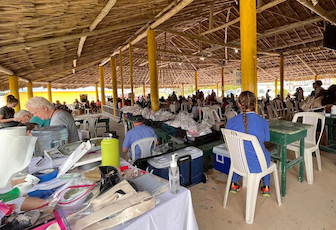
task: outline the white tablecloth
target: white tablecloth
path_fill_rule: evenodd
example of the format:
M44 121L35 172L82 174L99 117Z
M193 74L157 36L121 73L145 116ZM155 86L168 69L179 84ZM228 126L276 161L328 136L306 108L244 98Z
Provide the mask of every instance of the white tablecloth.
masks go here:
M171 194L169 190L156 198L160 200L160 203L156 205L156 207L148 212L136 218L125 223L112 228L112 230L198 230L198 227L195 216L192 203L191 194L187 188L181 187L179 193L175 195Z

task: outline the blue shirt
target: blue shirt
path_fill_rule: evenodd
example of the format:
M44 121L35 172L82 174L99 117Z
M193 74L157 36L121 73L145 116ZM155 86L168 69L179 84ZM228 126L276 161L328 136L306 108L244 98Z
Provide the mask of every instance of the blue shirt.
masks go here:
M50 126L50 119L48 119L44 120L38 117L34 116L30 119L29 123L30 122L33 123L37 123L39 127Z
M127 132L123 143L123 148L131 148L131 146L134 142L144 138L151 137L156 137L157 139L157 136L155 132L151 127L143 125L138 125L140 126L135 127ZM138 145L135 148L135 159L131 159L134 160L141 158L141 151ZM130 151L129 156L132 157L132 153L130 149Z
M252 134L252 135L256 136L265 155L266 162L270 162L270 152L265 148L264 142L270 141L270 137L269 126L268 121L258 115L254 112L247 112L246 115L247 116L248 134ZM259 162L251 142L244 142L245 151L247 162L249 166L250 172L260 172L261 170ZM242 113L228 120L225 128L228 129L246 133L245 130L243 120L243 115Z

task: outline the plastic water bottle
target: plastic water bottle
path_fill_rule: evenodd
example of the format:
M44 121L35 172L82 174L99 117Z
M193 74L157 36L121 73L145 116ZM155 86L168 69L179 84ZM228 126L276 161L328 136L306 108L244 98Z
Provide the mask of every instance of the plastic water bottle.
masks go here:
M177 194L179 191L180 184L180 180L179 169L177 165L177 160L176 158L178 154L176 153L172 155L172 160L170 164L169 173L169 180L170 192L173 194Z

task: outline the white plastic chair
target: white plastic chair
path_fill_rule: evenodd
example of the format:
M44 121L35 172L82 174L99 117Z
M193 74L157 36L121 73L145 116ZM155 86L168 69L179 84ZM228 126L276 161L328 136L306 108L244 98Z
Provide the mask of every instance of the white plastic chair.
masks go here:
M213 106L209 107L216 110L218 114L220 119L223 120L225 119L226 121L226 117L222 114L221 106L217 104L215 105L211 105Z
M97 118L88 118L83 121L84 128L82 129L89 131L89 134L90 138L97 137L97 133L96 128L98 120Z
M262 118L266 119L266 115L262 104L258 104L258 113Z
M298 112L300 112L299 107L299 102L295 100L294 102L295 108L294 106L295 109L296 114Z
M290 100L286 100L286 103L285 101L287 108L287 114L286 119L288 116L289 120L293 120L291 119L293 118L295 113L293 105L291 101Z
M220 131L221 126L224 126L225 124L225 122L223 121L221 121L216 109L210 109L209 112L209 119L215 124L212 126L215 130Z
M278 114L276 109L272 105L268 105L267 107L268 117L270 119L278 119L280 118Z
M265 156L256 136L248 134L226 129L221 129L227 146L230 154L231 164L225 191L223 204L224 208L226 207L232 179L233 173L234 172L245 178L247 177L247 183L246 206L245 217L246 223L251 224L253 223L254 219L255 210L257 195L261 178L273 172L276 196L277 197L278 205L281 206L281 202L280 189L277 168L275 162L270 162L270 166L268 168L266 163ZM251 173L248 166L245 153L244 145L244 141L250 141L252 144L259 162L261 169L261 173ZM243 184L244 188L245 186L244 182Z
M202 113L203 115L203 119L205 119L209 117L209 112L210 108L208 107L202 107L198 106L199 114L199 123L202 119Z
M189 103L187 102L185 102L181 104L181 111L185 111L188 112L190 107Z
M283 118L287 117L286 116L286 110L283 105L283 102L280 100L275 100L275 102L277 109L279 112L279 116Z
M143 138L139 140L132 143L131 148L132 156L132 160L136 160L138 159L147 157L152 155L152 146L155 146L157 141L157 138L153 137L149 137L147 138ZM138 145L141 151L141 157L136 159L135 156L135 147Z
M226 105L225 110L225 114L227 121L233 117L237 116L237 112L233 110L232 105L233 104L228 103L230 104Z
M297 122L298 118L302 116L302 123L312 125L312 127L307 130L307 135L304 141L304 156L306 172L307 180L308 185L313 183L313 164L312 153L315 152L316 157L319 171L322 171L321 158L320 156L319 143L321 139L324 127L325 121L325 116L319 113L311 112L302 112L294 114L293 122ZM286 146L288 147L286 148L295 152L296 158L299 157L300 147L300 142L298 141ZM321 129L320 134L316 142L316 132L318 120L321 120Z

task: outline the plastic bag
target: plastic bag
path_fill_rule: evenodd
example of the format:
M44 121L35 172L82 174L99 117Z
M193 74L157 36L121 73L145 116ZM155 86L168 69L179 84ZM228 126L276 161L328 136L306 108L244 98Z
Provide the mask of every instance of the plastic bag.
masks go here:
M59 188L48 198L45 204L39 208L48 208L53 207L56 209L70 210L71 212L80 210L88 204L90 200L94 198L99 195L100 189L100 182L96 183L89 180L81 179L72 180Z
M163 144L162 144L154 147L152 151L152 156L154 155L158 155L164 153L166 153L169 149L169 144L167 143Z

